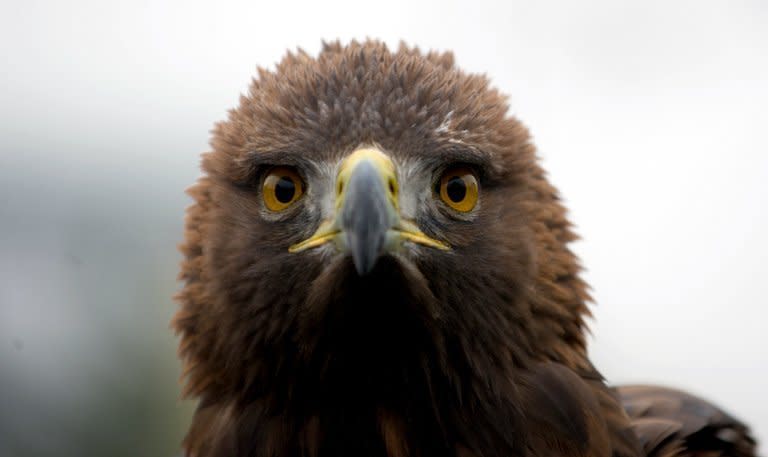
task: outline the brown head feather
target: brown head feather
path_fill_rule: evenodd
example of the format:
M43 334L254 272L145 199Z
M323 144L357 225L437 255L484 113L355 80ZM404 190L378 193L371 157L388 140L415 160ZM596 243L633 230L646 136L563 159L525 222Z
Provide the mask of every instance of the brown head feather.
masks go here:
M577 260L567 245L575 239L559 197L541 169L525 126L507 114L507 101L483 76L461 72L450 53L424 53L402 45L395 53L377 41L326 44L316 59L302 51L288 54L273 71L261 70L237 108L213 130L212 150L203 156L204 176L189 192L196 202L188 210L181 277L185 285L177 298L181 306L173 324L181 337L180 354L185 364L186 394L202 400L185 446L191 456L258 455L375 455L406 456L469 455L479 456L546 455L557 450L565 455L636 455L637 449L624 414L586 358L584 327L588 297ZM257 179L264 165L319 166L337 162L360 145L374 144L395 159L449 163L466 150L481 156L482 204L473 222L419 219L423 232L441 235L453 248L450 253L426 252L408 259L382 258L371 277L357 277L348 259L288 253L288 247L310 236L320 223L318 213L310 210L278 223L262 217ZM309 187L307 201L319 195ZM552 441L551 430L563 432Z

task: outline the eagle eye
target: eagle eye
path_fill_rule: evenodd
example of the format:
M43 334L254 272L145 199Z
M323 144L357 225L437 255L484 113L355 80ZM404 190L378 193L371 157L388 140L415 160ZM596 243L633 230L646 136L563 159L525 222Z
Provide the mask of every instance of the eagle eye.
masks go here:
M286 209L299 199L304 194L304 183L296 170L290 167L280 166L269 170L263 181L263 197L265 205L270 211L282 211Z
M478 200L479 194L479 188L477 178L475 174L469 167L463 166L458 166L447 169L442 175L439 182L439 186L436 190L442 201L454 210L461 212L469 212L474 208Z

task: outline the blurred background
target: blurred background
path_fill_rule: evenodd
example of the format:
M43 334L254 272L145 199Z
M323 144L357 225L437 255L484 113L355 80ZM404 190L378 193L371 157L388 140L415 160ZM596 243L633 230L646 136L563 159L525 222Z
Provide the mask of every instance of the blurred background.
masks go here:
M400 39L427 49L453 50L461 67L486 74L510 97L511 111L529 126L553 181L563 194L583 240L576 245L595 297L591 354L610 382L655 382L684 388L712 399L750 423L761 440L768 441L768 406L764 399L768 376L768 264L768 4L764 1L640 1L376 2L238 2L56 1L1 2L0 13L0 457L55 456L171 456L176 453L194 405L180 400L175 338L167 325L173 313L184 209L190 202L183 192L198 177L199 154L208 148L209 129L235 105L258 66L272 67L289 47L317 53L322 39L380 38L395 47Z

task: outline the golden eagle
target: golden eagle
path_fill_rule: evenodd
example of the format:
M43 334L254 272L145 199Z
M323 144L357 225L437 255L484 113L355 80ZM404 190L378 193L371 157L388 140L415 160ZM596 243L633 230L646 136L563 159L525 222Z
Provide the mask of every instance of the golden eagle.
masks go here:
M180 354L185 364L186 394L200 400L184 445L189 457L289 456L430 457L753 455L755 445L744 425L704 401L681 392L651 387L609 388L588 358L585 345L585 320L589 298L578 261L568 246L575 237L555 188L548 182L526 128L509 114L505 97L489 85L486 77L460 71L450 53L425 53L403 45L394 53L379 41L326 44L316 58L301 51L288 54L273 71L262 70L226 121L217 124L202 163L204 175L189 192L195 201L187 213L180 309L172 324L181 335Z

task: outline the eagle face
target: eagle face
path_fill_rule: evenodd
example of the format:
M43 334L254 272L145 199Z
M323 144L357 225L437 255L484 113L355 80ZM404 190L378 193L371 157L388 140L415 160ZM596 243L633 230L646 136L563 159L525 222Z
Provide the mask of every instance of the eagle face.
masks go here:
M352 454L355 433L394 455L412 445L428 455L455 455L457 446L484 450L483 455L519 450L525 430L511 426L520 415L519 383L529 366L547 359L589 371L582 332L586 295L578 264L565 244L574 239L557 196L539 167L525 127L507 115L506 101L482 76L466 74L454 66L451 54L424 53L404 47L393 53L379 42L326 45L317 59L302 53L288 55L273 72L263 70L227 120L216 125L210 151L203 158L204 177L189 191L196 203L188 210L179 312L173 323L181 336L180 353L185 361L188 394L202 399L186 445L193 455L282 455L273 449L329 449L340 442ZM414 425L422 439L408 438L405 423ZM466 432L472 422L483 431Z

